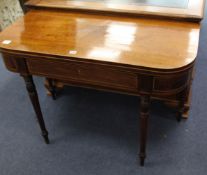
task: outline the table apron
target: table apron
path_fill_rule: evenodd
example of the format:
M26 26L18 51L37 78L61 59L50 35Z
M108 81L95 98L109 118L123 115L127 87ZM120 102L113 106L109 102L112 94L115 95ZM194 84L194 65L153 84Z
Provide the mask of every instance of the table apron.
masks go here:
M128 92L134 94L146 93L157 96L167 96L177 94L183 90L186 86L190 86L192 75L192 66L176 73L156 73L152 74L152 72L147 73L144 71L136 69L126 68L114 65L102 64L86 62L81 62L79 61L58 59L33 57L20 57L13 54L3 54L3 58L6 66L10 71L29 74L42 76L64 81L65 82L77 82L77 85L81 83L93 87L99 87L99 89L106 89L118 91Z

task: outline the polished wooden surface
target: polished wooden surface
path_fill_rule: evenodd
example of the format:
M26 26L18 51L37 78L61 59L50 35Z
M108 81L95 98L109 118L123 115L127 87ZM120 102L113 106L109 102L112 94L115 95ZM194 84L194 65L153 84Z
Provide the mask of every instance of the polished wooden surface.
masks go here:
M28 6L37 7L57 8L64 9L73 9L98 11L113 12L126 13L131 14L156 16L167 17L174 17L172 18L200 21L203 17L205 0L168 0L169 1L163 0L109 0L111 1L105 0L104 1L98 0L89 0L85 1L81 0L72 0L74 1L68 0L30 0L27 4Z
M200 25L196 23L169 21L148 19L126 18L121 19L118 17L109 17L98 15L90 15L75 13L48 11L31 11L24 17L11 26L9 27L0 34L0 49L16 50L20 52L38 53L63 56L67 59L78 58L93 60L144 67L155 69L176 69L186 66L194 61L197 54ZM2 44L6 40L10 40L11 44Z

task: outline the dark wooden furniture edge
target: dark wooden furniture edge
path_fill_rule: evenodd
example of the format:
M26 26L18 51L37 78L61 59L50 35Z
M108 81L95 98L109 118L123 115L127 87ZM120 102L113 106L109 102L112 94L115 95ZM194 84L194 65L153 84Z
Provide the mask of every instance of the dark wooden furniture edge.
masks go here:
M37 58L39 57L52 59L57 60L62 59L60 60L69 61L85 62L95 64L102 64L112 66L116 66L122 68L129 68L132 70L139 70L143 72L149 73L150 71L154 76L154 73L163 74L173 74L181 72L190 69L188 68L192 68L195 62L195 59L190 63L186 65L181 67L164 69L159 68L147 67L138 66L134 65L130 65L122 63L119 63L107 61L95 60L80 58L64 56L56 55L52 55L44 53L37 53L21 51L18 51L11 49L0 48L0 52L2 53L9 54L13 54L18 56L31 57Z
M83 9L79 9L63 7L60 8L56 7L39 6L31 5L26 3L24 9L25 7L25 11L28 11L33 9L38 10L44 10L44 9L48 11L49 10L62 11L66 11L75 13L75 12L79 13L92 14L110 16L114 16L127 17L138 18L136 17L145 18L157 19L166 20L183 21L189 22L193 22L197 23L202 21L203 19L203 17L188 17L182 16L178 18L179 17L173 16L160 15L146 14L140 14L131 12L127 12L109 11L100 10L92 9L94 10Z

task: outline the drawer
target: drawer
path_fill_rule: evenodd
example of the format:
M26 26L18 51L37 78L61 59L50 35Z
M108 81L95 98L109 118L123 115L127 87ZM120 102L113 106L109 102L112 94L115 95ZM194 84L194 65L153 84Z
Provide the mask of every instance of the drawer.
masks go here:
M179 91L179 90L184 88L189 82L191 78L191 71L188 71L180 74L165 76L159 76L161 77L156 76L154 77L153 90L154 92L165 93L163 92L175 91Z
M84 83L84 82L88 84L119 89L123 89L135 92L139 91L138 90L138 82L137 75L122 68L119 68L106 65L102 65L90 63L85 63L79 62L58 60L48 59L42 59L38 58L36 59L28 59L27 61L29 72L32 74L40 75L53 78L65 80L71 80Z
M10 54L2 53L4 63L8 70L15 72L19 72L17 70L17 68L15 60L16 57L15 56Z

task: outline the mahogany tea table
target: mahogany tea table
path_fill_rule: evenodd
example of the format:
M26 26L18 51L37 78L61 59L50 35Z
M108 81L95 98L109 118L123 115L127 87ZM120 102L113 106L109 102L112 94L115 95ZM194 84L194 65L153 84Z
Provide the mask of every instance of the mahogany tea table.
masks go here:
M150 99L175 100L178 102L177 109L178 113L177 118L179 122L185 109L185 104L188 97L191 85L192 75L198 48L200 27L200 23L180 20L172 20L140 17L136 16L120 16L115 14L89 13L67 9L61 10L61 7L48 9L35 7L31 8L31 2L40 2L41 1L28 1L30 9L23 17L0 33L0 50L2 54L5 65L8 70L20 74L24 79L28 93L35 111L45 142L49 144L48 132L45 125L40 106L36 89L32 76L35 75L49 78L49 83L51 91L54 90L52 81L59 81L67 85L71 85L134 95L139 96L141 100L140 109L140 163L143 167L146 154L147 133L150 104Z

